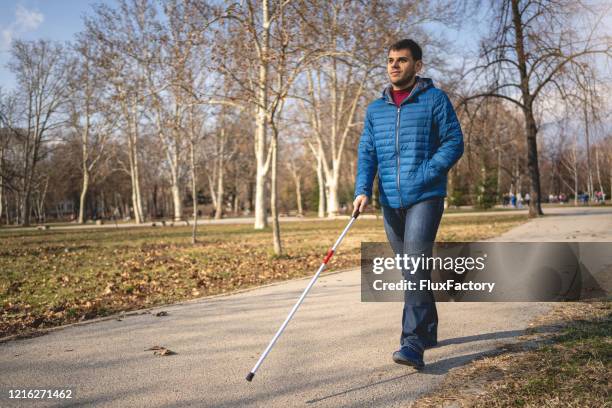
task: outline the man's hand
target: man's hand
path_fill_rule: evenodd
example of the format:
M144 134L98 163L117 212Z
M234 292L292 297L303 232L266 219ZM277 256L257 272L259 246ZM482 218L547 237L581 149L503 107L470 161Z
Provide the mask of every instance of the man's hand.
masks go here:
M355 210L358 210L360 214L364 212L367 206L369 201L367 196L363 194L361 194L354 199L353 206L354 210L353 211L353 215L355 214Z

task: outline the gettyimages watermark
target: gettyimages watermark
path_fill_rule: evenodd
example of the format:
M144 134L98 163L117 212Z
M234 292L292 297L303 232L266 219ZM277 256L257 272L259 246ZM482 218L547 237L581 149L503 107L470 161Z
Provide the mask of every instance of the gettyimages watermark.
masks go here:
M612 243L606 242L466 242L438 243L408 242L400 247L393 247L388 243L361 243L361 277L362 301L404 301L408 295L418 301L476 301L572 301L609 298L612 282Z

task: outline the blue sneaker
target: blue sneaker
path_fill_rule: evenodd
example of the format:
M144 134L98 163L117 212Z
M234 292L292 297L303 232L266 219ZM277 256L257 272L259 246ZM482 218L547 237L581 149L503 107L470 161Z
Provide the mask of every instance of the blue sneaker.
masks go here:
M423 359L423 354L419 353L408 347L404 347L399 350L394 352L392 357L394 362L398 364L406 365L411 366L418 370L424 369L425 365Z
M424 342L424 348L426 349L433 348L437 347L438 343L437 341L432 341L434 342L429 341L431 342Z

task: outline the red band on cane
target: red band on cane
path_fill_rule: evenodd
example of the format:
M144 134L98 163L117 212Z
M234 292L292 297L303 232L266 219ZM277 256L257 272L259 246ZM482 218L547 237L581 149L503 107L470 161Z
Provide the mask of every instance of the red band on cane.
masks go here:
M326 264L333 255L334 253L333 249L330 249L327 253L324 259L323 258L323 263Z

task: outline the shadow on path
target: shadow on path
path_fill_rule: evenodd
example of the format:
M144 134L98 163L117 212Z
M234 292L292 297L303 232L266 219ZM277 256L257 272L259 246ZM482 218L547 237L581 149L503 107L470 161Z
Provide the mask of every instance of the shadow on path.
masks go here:
M388 379L347 389L342 391L306 401L307 405L323 401L332 398L395 381L417 374L417 373L435 375L437 376L447 374L451 369L466 365L481 358L502 353L503 352L499 347L484 351L442 359L426 365L425 369L419 372L415 371ZM435 348L439 348L447 345L460 344L488 340L515 338L525 334L524 330L509 330L462 337L440 341ZM554 329L558 326L540 326L534 329L538 331L549 331ZM525 345L531 341L516 342L516 346Z

